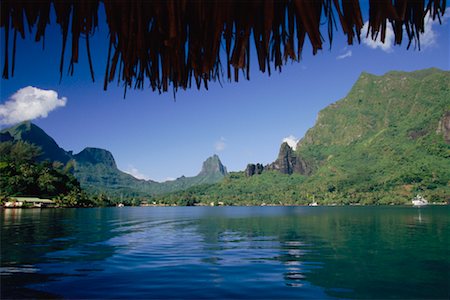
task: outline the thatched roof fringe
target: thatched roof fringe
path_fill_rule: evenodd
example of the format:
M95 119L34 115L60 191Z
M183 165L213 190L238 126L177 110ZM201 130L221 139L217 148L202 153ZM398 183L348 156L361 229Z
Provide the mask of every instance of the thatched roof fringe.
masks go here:
M280 71L286 60L300 60L306 35L310 41L315 55L322 46L324 39L320 30L322 22L327 22L328 36L331 45L334 31L339 22L349 44L353 44L355 38L360 42L363 22L359 0L259 0L251 1L231 0L213 1L191 0L173 0L161 1L139 0L130 1L116 0L103 0L110 35L104 82L104 88L117 77L118 83L124 83L125 87L143 88L147 81L152 90L167 91L170 84L174 89L191 87L193 78L196 86L208 88L208 82L219 80L224 76L221 63L221 48L225 47L226 65L226 78L239 81L239 69L249 80L251 44L255 47L260 71L271 73L271 66ZM1 16L0 25L5 31L5 50L3 78L8 78L10 70L14 74L17 33L25 39L25 20L30 30L36 28L35 40L40 41L45 35L45 30L50 20L51 4L55 11L57 24L61 27L62 45L59 69L62 77L67 40L70 29L71 39L71 53L68 71L71 76L79 57L80 37L85 39L88 61L93 81L94 75L90 50L90 38L98 25L99 0L69 0L65 1L43 0L26 1L20 0L2 0L1 5ZM367 35L374 39L380 35L381 40L385 41L387 26L392 26L395 34L395 44L402 44L404 27L408 40L408 49L414 40L420 48L419 34L424 32L424 17L428 12L433 19L443 16L446 6L446 0L369 0L369 28ZM9 63L9 42L11 29L14 33L13 40L11 69Z

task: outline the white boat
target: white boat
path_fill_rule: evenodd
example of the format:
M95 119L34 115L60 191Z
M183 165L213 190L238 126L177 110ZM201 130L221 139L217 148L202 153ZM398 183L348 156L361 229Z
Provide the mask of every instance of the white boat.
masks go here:
M318 206L318 203L317 202L313 202L307 205L311 206Z
M412 202L413 206L418 206L416 207L424 206L428 204L428 201L420 195L418 195L412 199Z

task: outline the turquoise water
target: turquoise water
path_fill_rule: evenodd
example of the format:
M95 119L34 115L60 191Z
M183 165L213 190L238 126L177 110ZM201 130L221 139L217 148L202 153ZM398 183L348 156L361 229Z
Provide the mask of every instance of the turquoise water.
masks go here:
M450 206L421 208L403 207L171 207L71 209L10 209L1 211L1 298L191 298L252 298L256 299L319 298L450 298L450 257L449 248L450 226Z

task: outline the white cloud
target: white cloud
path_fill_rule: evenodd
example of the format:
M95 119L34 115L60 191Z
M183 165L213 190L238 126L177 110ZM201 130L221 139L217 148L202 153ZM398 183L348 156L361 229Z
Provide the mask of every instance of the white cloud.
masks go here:
M296 150L297 144L299 142L299 138L298 140L295 136L291 135L289 135L289 136L283 139L282 141L283 143L285 142L294 150Z
M385 43L381 43L381 33L379 33L375 41L372 39L370 34L366 37L368 29L368 22L366 22L363 27L361 31L362 38L362 42L369 47L373 49L379 48L386 52L392 52L393 50L395 36L392 28L391 24L387 24L386 31ZM437 45L438 34L433 27L439 25L439 20L437 17L434 21L431 16L429 11L425 17L424 32L420 34L420 44L422 50L433 47ZM444 15L441 19L442 23L445 25L450 17L450 7L447 7ZM403 29L403 36L407 39L407 34L405 29Z
M226 139L223 137L221 137L214 145L215 150L218 152L220 152L224 150L226 146Z
M424 32L424 33L420 35L420 41L421 49L424 49L431 48L437 45L438 33L432 28L436 25L439 25L439 21L437 17L435 20L433 20L429 11L425 17ZM448 7L445 12L444 16L442 18L441 16L441 21L445 24L450 17L450 7Z
M138 179L149 180L149 177L146 175L140 172L138 169L131 165L129 165L127 170L122 171Z
M58 98L58 92L51 90L43 90L32 86L28 86L19 90L8 99L5 103L0 105L0 124L5 125L9 125L38 118L44 118L48 116L48 113L59 107L64 107L67 102L67 98L65 97Z
M176 178L170 177L166 177L163 182L168 181L172 181L176 180Z
M420 41L421 49L432 48L430 47L436 46L437 42L437 36L436 32L432 29L434 23L429 13L425 16L424 33L420 34Z
M351 50L347 50L344 54L337 56L336 59L339 60L347 58L352 56L352 52Z
M376 38L376 40L372 40L371 33L367 36L368 28L368 22L369 21L365 22L363 27L361 31L362 38L362 42L369 47L373 49L375 49L379 48L384 51L388 53L393 51L394 39L394 33L391 25L386 26L386 28L385 43L381 42L381 32L379 32Z

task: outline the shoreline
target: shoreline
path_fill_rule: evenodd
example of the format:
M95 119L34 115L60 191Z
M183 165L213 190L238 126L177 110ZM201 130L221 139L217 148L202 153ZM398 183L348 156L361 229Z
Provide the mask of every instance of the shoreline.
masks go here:
M153 204L133 206L111 206L75 207L53 207L49 206L39 207L10 207L0 206L0 210L8 210L27 209L25 210L34 209L78 209L101 208L113 208L136 207L379 207L383 206L390 207L413 207L418 209L427 207L432 206L449 206L449 203L439 202L441 203L430 203L424 206L415 206L411 204L379 204L381 205L373 204L339 204L317 205L290 204L283 205L277 204L255 205L217 205L213 206L204 204L191 205L191 206L171 204Z

